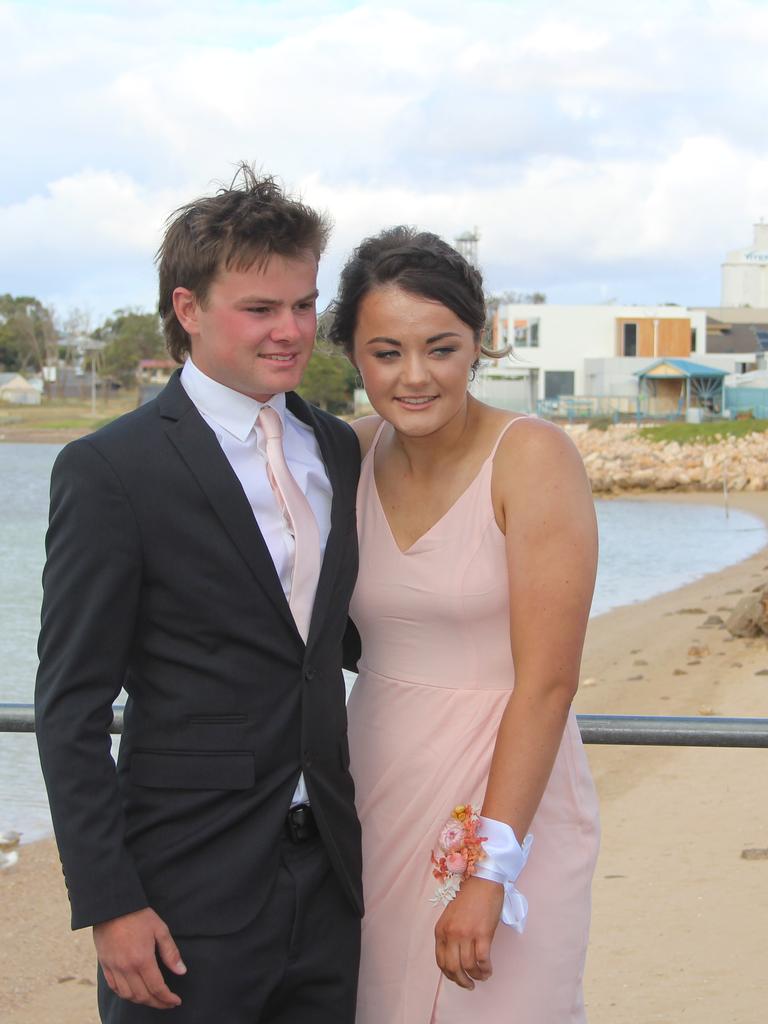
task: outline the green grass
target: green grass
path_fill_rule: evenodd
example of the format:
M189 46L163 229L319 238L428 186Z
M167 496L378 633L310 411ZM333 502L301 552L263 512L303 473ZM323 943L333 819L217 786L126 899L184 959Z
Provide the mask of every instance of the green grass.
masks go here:
M136 406L136 393L124 392L117 396L111 396L109 402L99 400L94 414L89 400L84 399L45 401L39 406L0 406L0 428L8 428L11 432L40 431L92 431L102 426Z
M35 429L42 430L62 431L73 430L80 430L84 429L95 430L113 421L117 416L109 416L109 417L94 420L90 418L78 418L55 420L47 421L38 425Z
M641 428L638 432L641 437L654 442L676 442L684 444L697 442L711 444L728 437L742 437L755 432L765 432L768 428L768 420L746 419L731 421L726 420L706 422L701 424L673 423L658 426Z
M54 430L58 431L65 430L75 430L90 426L93 421L86 420L85 418L69 418L71 419L50 420L37 424L34 429L43 430Z

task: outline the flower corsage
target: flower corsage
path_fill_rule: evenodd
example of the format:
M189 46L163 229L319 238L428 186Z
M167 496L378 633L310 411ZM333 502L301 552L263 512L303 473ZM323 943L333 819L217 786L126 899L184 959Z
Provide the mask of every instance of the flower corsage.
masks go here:
M430 902L447 906L456 896L463 881L475 873L477 862L485 857L482 845L486 837L478 834L479 816L471 805L459 805L453 810L452 815L442 828L439 835L437 849L432 851L431 860L434 876L439 883Z
M527 916L528 906L526 898L516 887L515 883L527 860L534 837L527 835L521 847L510 825L479 815L471 805L459 805L441 830L438 841L438 851L431 854L433 874L439 883L431 902L446 906L455 898L463 881L472 875L499 883L504 888L504 901L500 918L503 923L522 933Z

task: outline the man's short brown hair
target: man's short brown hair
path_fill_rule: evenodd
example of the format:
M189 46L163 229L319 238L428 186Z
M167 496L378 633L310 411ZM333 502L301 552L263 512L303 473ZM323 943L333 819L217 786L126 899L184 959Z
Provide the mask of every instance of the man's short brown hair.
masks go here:
M249 164L241 163L231 185L219 189L215 195L199 198L175 211L168 219L164 236L156 257L159 276L159 310L168 349L174 359L181 363L190 349L190 338L177 319L173 305L173 292L178 287L188 288L203 305L211 284L221 270L246 270L254 266L262 267L275 255L291 259L310 252L319 260L327 242L331 225L327 217L286 194L272 176L259 176Z

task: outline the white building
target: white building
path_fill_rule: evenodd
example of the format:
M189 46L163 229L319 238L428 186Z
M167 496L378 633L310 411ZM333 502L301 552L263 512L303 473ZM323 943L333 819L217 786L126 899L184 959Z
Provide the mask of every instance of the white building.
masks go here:
M754 225L754 240L751 246L729 252L722 265L721 278L721 307L741 307L748 306L756 308L768 307L768 224L762 223Z
M524 411L535 411L539 402L567 396L627 399L627 410L638 394L637 372L663 356L690 358L733 372L733 357L704 357L706 334L706 313L679 306L651 306L511 304L496 309L492 326L494 347L500 349L511 343L514 348L513 355L499 360L486 360L473 387L478 398L497 406ZM623 412L620 401L613 406Z

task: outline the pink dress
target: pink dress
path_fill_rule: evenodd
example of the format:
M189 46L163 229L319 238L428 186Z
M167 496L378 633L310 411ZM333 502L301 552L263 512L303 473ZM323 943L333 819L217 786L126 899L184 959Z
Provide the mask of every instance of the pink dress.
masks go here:
M491 475L498 441L477 476L446 514L406 551L399 550L381 505L374 480L373 454L381 427L363 464L358 496L361 571L350 612L363 640L360 671L348 704L351 759L363 836L365 914L357 1024L576 1024L586 1020L581 990L590 916L590 889L599 843L598 804L575 717L571 712L550 779L530 829L535 842L518 884L530 904L523 935L500 923L492 946L493 977L468 993L444 978L435 964L433 930L442 908L429 902L436 884L430 870L430 853L440 827L458 802L482 803L498 726L515 680L510 650L508 588L504 537L496 524L491 501Z

